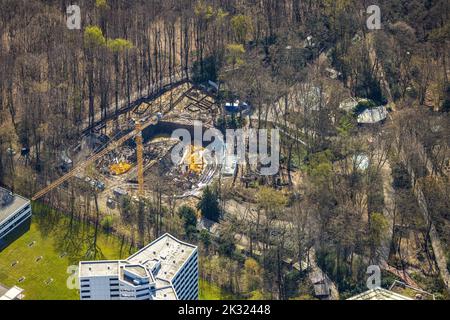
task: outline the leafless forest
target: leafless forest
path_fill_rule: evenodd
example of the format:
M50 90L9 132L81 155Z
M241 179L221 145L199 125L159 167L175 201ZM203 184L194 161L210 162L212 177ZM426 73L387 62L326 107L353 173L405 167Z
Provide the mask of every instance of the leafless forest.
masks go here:
M217 112L211 112L210 121L216 128L278 128L281 133L280 173L270 178L258 175L258 168L239 164L233 177L216 177L198 197L175 198L171 178L165 181L161 170L146 174L146 198L135 201L132 193L110 214L100 191L74 177L36 201L35 206L45 204L74 219L95 225L138 247L167 231L200 246L200 277L238 298L253 299L344 299L366 290L367 265L381 266L385 288L397 279L431 293L440 299L449 299L450 282L449 139L450 84L449 80L450 4L444 0L402 0L376 1L382 11L381 30L367 29L367 7L374 3L364 0L77 0L81 13L81 30L67 29L67 9L72 0L0 0L0 185L30 197L61 176L61 154L88 134L114 136L143 100L159 113L179 106L186 93L178 99L177 90L187 83L202 89L209 80L220 85L209 104L217 106ZM249 103L252 114L228 114L222 106L232 98ZM387 111L382 121L363 122L361 114L377 107ZM315 275L325 276L329 291L325 294L316 291ZM101 176L95 168L87 167L88 176Z

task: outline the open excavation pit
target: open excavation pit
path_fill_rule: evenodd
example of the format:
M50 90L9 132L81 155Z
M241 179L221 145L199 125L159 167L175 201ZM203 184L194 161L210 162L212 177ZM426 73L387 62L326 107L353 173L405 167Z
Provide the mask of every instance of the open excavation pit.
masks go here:
M217 163L208 162L203 155L204 151L203 147L198 147L192 146L185 148L182 156L182 160L178 163L174 163L171 155L174 147L181 142L180 140L172 138L170 134L176 129L183 128L193 132L194 127L183 124L166 122L162 122L143 131L143 135L144 141L143 156L145 187L145 191L151 191L157 184L171 191L172 195L179 197L197 196L204 187L209 184L220 169ZM103 176L103 180L108 181L107 186L113 185L119 187L132 195L137 189L137 168L136 145L132 140L126 144L117 148L98 161L96 165L96 170ZM111 166L125 163L130 165L130 169L120 174L115 174L111 170Z
M121 115L116 119L108 121L102 132L95 132L85 135L78 145L69 149L67 155L75 164L83 161L134 130L138 121L142 125L150 123L158 113L161 120L142 129L143 151L144 191L147 196L161 186L174 196L181 198L200 195L202 189L211 182L220 171L219 165L205 160L203 156L203 148L199 147L186 148L182 163L173 163L171 156L172 149L181 141L170 137L176 129L186 129L194 136L194 121L201 121L205 130L213 125L213 120L218 110L213 95L190 84L184 84L166 93L154 100L143 103L128 114ZM102 191L99 197L104 199L107 204L117 201L119 197L125 194L132 196L137 195L138 183L137 148L136 140L132 137L103 156L85 170L76 175L80 179Z

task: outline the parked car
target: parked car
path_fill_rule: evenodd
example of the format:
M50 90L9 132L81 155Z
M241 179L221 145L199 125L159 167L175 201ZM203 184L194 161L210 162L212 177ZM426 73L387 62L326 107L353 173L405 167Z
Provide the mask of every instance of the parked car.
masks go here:
M116 203L113 198L109 197L108 196L106 203L109 208L114 209L116 205Z

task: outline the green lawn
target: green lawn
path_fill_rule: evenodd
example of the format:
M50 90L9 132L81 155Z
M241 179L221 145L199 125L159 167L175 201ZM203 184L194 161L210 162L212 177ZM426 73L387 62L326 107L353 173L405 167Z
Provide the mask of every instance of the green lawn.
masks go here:
M201 279L199 281L199 299L202 300L236 300L236 297L226 292L216 285Z
M109 235L100 230L97 237L97 246L93 247L94 239L94 227L79 223L75 219L71 222L67 216L36 203L33 206L33 215L30 229L24 233L19 232L19 237L0 252L0 283L8 287L16 285L24 289L25 299L38 300L62 300L79 299L78 291L68 289L67 283L69 277L68 266L77 265L80 260L123 259L136 251L127 244L122 245L116 237ZM200 300L236 299L233 295L229 294L217 286L206 281L200 280ZM19 283L18 278L25 277L24 281ZM50 284L46 283L50 278L54 279ZM43 258L39 261L35 261L39 257ZM29 246L33 241L35 245ZM17 261L17 265L11 265Z
M79 260L104 259L117 259L129 256L129 247L125 244L121 251L121 244L119 240L100 231L97 237L97 246L94 246L94 228L75 222L70 223L69 219L61 214L34 203L32 223L29 230L0 252L0 283L7 286L16 285L24 289L25 299L49 299L53 300L78 299L78 290L68 290L66 282L69 276L67 270L70 265L77 265ZM19 283L18 278L25 277L23 282ZM11 266L14 261L18 261L17 265ZM54 280L50 283L46 283L50 278ZM28 245L35 241L33 247ZM41 261L35 260L42 256Z

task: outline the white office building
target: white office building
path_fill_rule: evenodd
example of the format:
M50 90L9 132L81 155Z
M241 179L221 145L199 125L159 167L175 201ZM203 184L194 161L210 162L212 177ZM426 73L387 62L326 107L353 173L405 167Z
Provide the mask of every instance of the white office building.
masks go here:
M31 205L29 200L13 193L5 189L0 187L0 241L25 221L30 218L32 214Z
M14 286L11 288L7 288L3 286L0 283L0 301L11 300L22 300L24 297L24 293L23 295L24 290L16 286Z
M80 299L85 300L198 300L198 259L197 247L179 240L169 234L165 234L125 260L109 261L92 261L80 262L79 269Z

